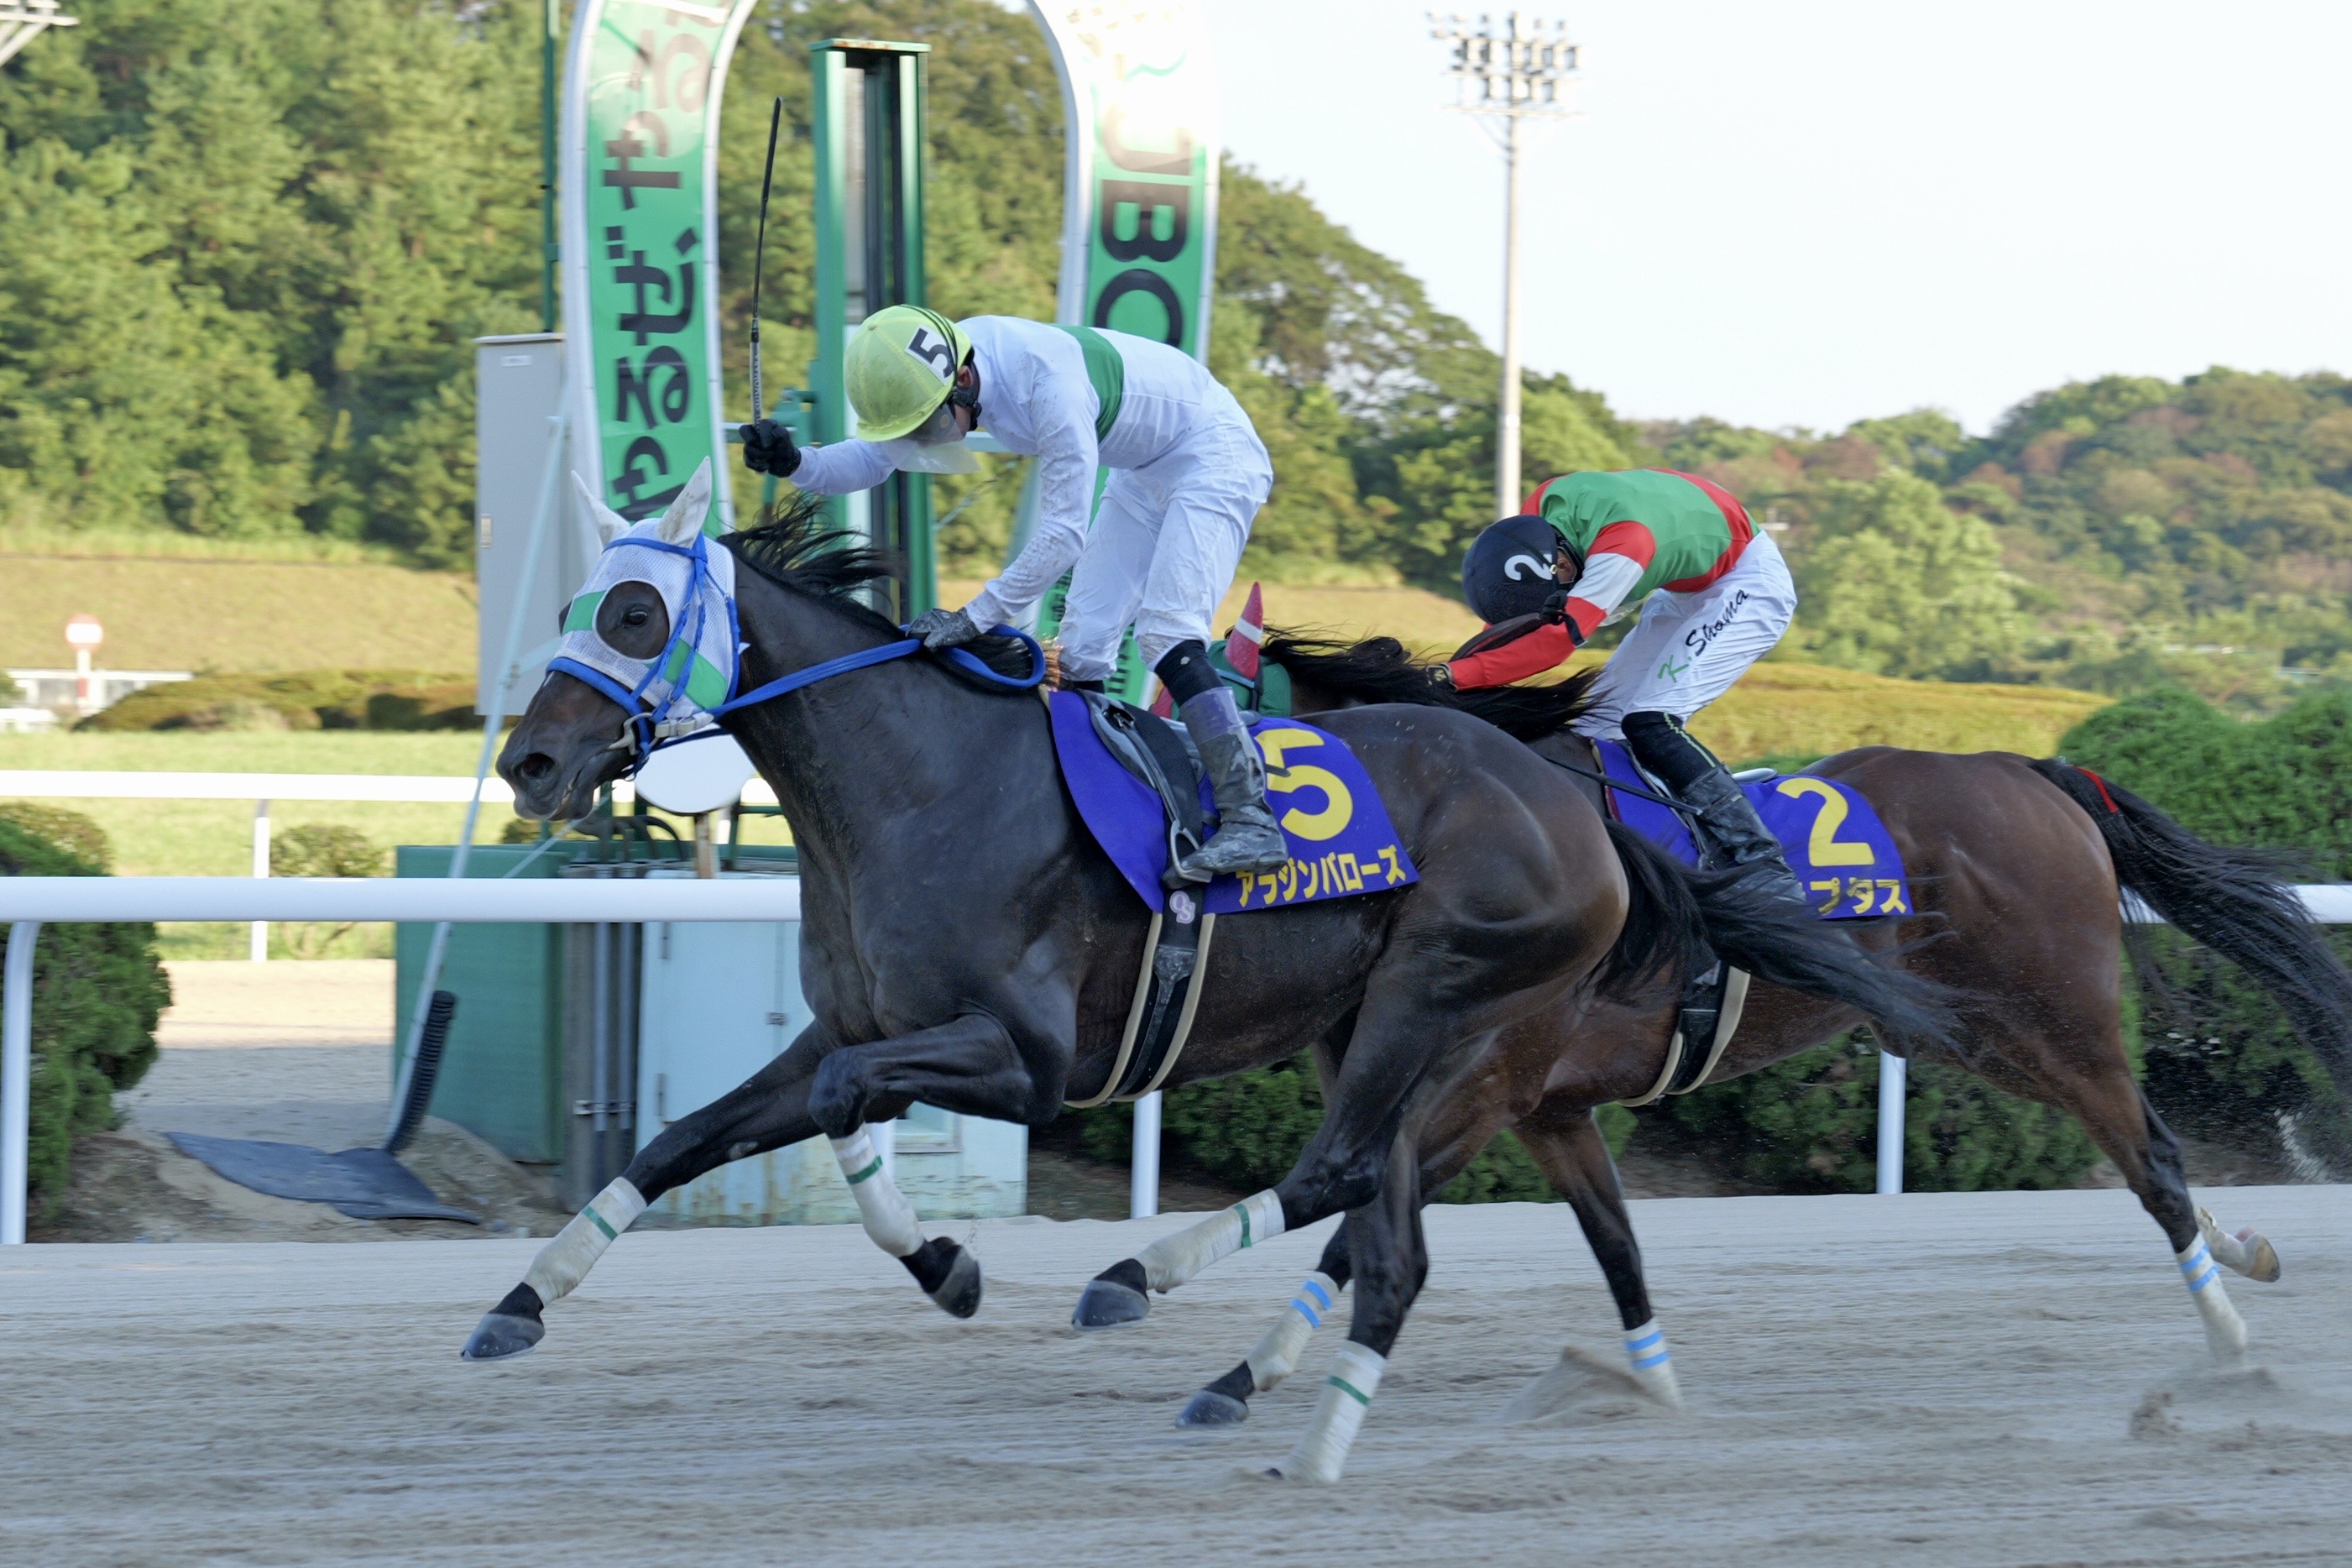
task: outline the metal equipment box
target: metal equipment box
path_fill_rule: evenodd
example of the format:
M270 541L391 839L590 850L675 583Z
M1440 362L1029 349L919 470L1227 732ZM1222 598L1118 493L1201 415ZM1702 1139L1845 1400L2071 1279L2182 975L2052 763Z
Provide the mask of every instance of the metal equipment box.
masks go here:
M430 1111L466 1128L518 1162L553 1164L565 1155L565 1120L562 1106L563 970L562 926L457 923L452 929L440 984L458 1000ZM415 994L434 929L430 923L402 923L395 928L396 1017L391 1075L396 1083L416 1001ZM396 848L396 876L446 878L455 848L446 846L403 846ZM530 853L529 846L477 846L467 860L467 879L502 878ZM561 863L547 854L521 868L522 877L553 877Z

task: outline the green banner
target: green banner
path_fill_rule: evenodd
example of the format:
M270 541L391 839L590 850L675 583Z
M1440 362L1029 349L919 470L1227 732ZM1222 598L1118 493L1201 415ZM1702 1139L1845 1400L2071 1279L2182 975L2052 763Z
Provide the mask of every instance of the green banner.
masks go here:
M677 0L581 0L567 56L561 190L567 395L573 468L614 510L634 521L665 509L706 458L714 468L713 525L733 514L724 438L718 322L716 159L718 120L727 66L753 0L698 5Z
M1064 89L1069 136L1058 316L1063 322L1106 328L1161 341L1205 361L1213 283L1219 146L1215 79L1206 31L1194 6L1181 0L1032 0L1054 50ZM1124 695L1140 700L1143 674L1131 637L1123 641L1117 680ZM1067 583L1049 595L1041 613L1041 636L1057 626ZM1024 543L1034 519L1034 483L1024 493L1013 549Z

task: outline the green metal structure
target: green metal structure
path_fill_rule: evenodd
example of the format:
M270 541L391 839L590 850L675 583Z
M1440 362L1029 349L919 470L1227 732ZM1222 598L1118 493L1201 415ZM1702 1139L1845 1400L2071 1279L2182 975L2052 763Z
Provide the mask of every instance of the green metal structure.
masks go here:
M856 434L844 384L844 359L849 334L871 312L893 304L927 304L924 260L925 44L835 37L812 46L816 253L815 303L817 350L806 395L788 389L780 400L778 415L806 395L806 434L818 443L841 440ZM889 588L894 603L877 606L903 624L938 603L929 477L901 473L864 494L839 498L833 502L840 525L860 532L905 563Z

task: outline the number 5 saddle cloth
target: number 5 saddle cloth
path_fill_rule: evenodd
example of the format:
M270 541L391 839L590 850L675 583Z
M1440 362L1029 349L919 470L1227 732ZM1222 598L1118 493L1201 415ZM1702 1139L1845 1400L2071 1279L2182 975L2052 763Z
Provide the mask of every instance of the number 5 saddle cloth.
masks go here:
M1867 798L1842 783L1799 773L1746 782L1742 785L1766 827L1775 835L1810 903L1824 920L1900 917L1915 913L1902 860L1890 835ZM1625 791L1606 791L1617 818L1689 865L1701 860L1685 822L1671 808ZM1595 742L1602 768L1612 780L1651 794L1665 794L1637 765L1622 742Z
M1292 861L1276 872L1221 878L1192 890L1204 913L1224 915L1382 891L1412 884L1419 877L1366 770L1341 739L1295 719L1253 717L1252 733L1266 763L1270 805L1286 837ZM1167 906L1171 828L1204 838L1215 825L1213 796L1181 728L1129 705L1059 690L1049 699L1053 732L1065 782L1084 822L1147 906L1157 913ZM1188 826L1136 772L1153 768L1138 752L1159 758L1158 770L1175 805L1189 792L1200 804Z

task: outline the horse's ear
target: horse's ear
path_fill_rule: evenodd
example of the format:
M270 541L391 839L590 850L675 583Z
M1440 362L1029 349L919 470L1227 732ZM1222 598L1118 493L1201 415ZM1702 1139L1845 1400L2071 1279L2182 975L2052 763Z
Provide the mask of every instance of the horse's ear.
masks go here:
M587 516L596 530L602 542L608 544L627 531L630 526L629 521L604 503L589 488L575 470L572 475L575 489Z
M709 510L712 491L712 469L710 461L707 457L699 465L677 498L664 513L657 528L657 535L664 542L681 546L688 544L700 531Z

